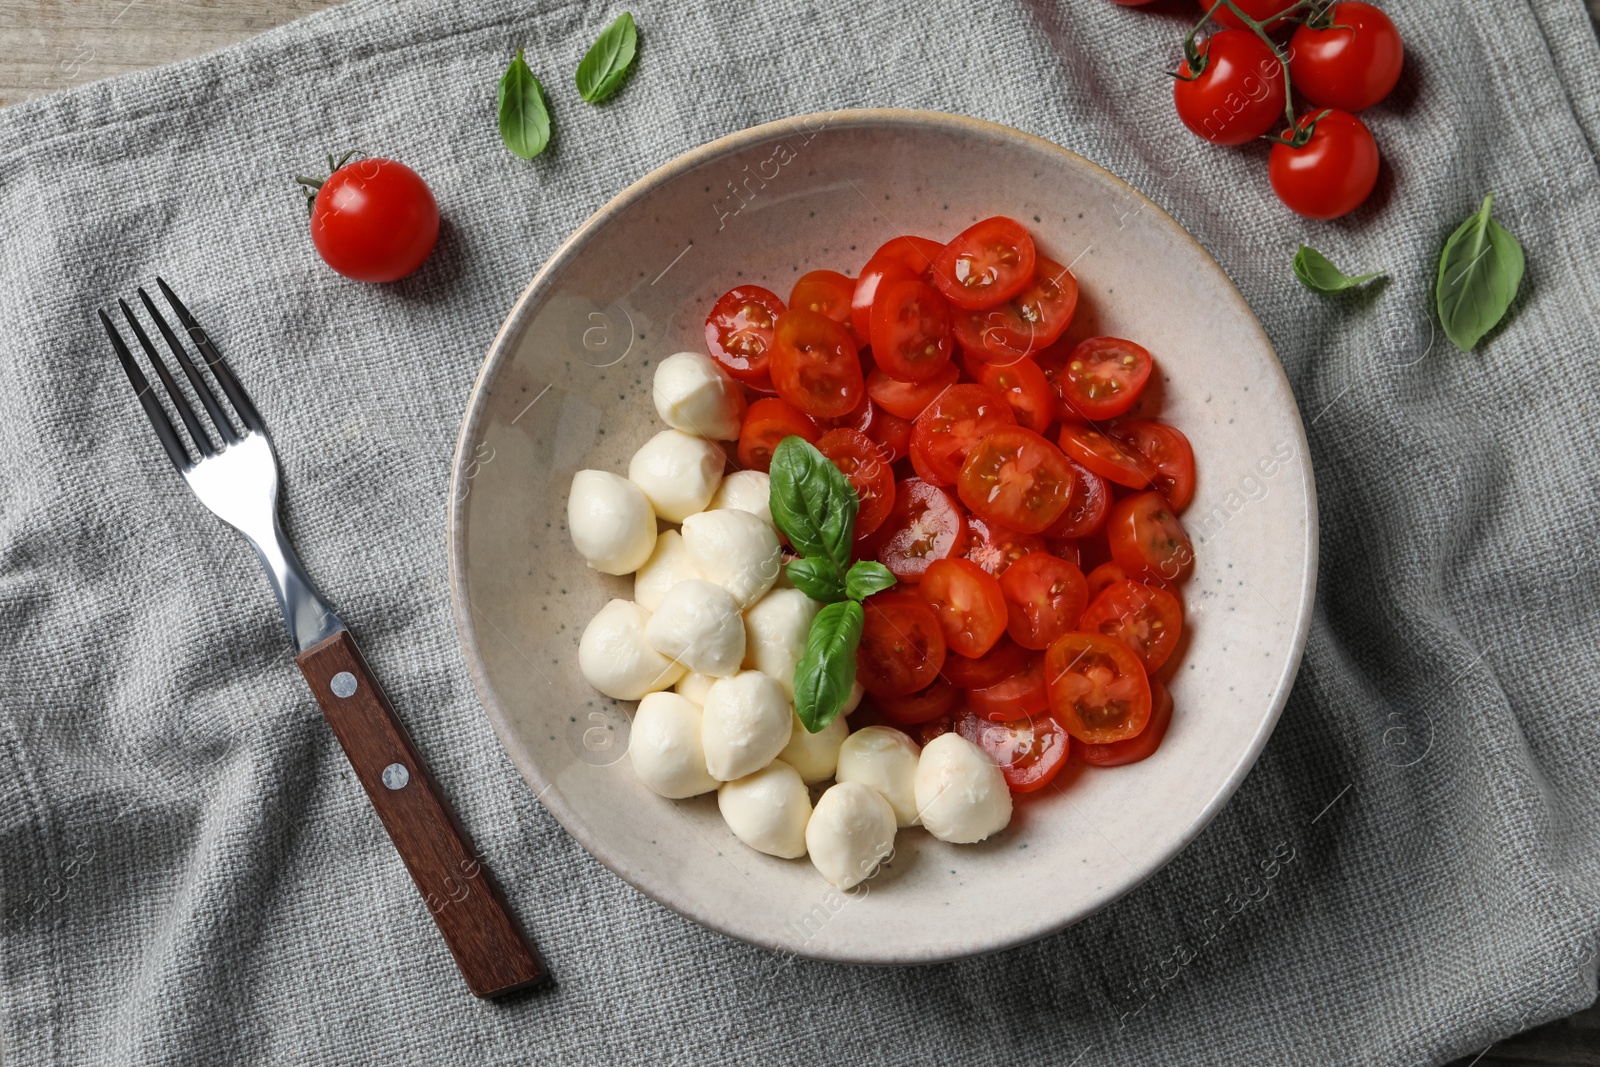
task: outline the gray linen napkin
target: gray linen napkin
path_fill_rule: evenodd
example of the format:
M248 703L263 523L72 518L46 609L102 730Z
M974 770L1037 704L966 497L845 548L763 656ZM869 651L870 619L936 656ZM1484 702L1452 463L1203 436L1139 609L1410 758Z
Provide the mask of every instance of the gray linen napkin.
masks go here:
M0 892L0 1011L9 1063L705 1063L1434 1064L1593 1001L1599 912L1600 550L1595 544L1600 232L1600 54L1580 0L1392 4L1410 50L1402 86L1369 117L1388 163L1373 204L1343 223L1299 223L1270 200L1261 147L1218 151L1178 128L1164 77L1190 5L865 3L843 14L802 2L636 7L645 42L632 83L606 108L579 102L569 73L612 9L587 4L357 0L202 60L100 83L0 112ZM702 930L642 897L591 859L542 810L490 736L456 649L445 585L443 514L456 427L487 341L539 263L592 209L647 170L717 135L796 113L864 104L960 111L1025 128L1100 161L1150 193L1218 256L1266 323L1305 412L1321 496L1323 575L1306 663L1277 733L1231 805L1177 861L1125 900L1063 934L996 956L913 970L861 970L782 959ZM298 674L255 561L191 499L160 456L93 319L93 310L161 272L222 340L275 429L287 486L287 521L313 573L351 621L422 748L554 965L557 988L510 1004L471 999ZM346 146L405 159L431 182L447 220L436 254L417 276L387 288L344 282L315 259L289 175ZM1510 325L1470 356L1433 335L1431 271L1444 235L1488 193L1529 252L1529 274ZM496 77L521 45L550 90L558 132L551 152L528 164L501 148L493 121ZM1382 288L1330 301L1298 286L1288 260L1302 238L1348 267L1392 271Z

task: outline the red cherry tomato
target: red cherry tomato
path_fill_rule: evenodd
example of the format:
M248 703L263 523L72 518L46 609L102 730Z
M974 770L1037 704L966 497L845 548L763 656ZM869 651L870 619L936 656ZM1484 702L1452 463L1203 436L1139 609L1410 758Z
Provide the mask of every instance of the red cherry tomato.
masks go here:
M1355 112L1377 104L1393 90L1401 74L1404 57L1403 42L1392 21L1382 10L1366 2L1339 2L1332 7L1328 21L1334 28L1318 29L1306 24L1297 28L1289 44L1290 72L1296 89L1315 105Z
M1120 640L1134 652L1148 673L1156 671L1167 661L1176 647L1182 632L1182 605L1176 596L1162 588L1131 581L1121 581L1111 585L1100 593L1084 612L1078 624L1079 630L1099 633Z
M882 409L905 419L914 419L945 390L958 382L959 369L952 363L947 365L935 375L918 382L905 381L891 376L881 368L874 368L865 381L868 394Z
M1077 420L1099 421L1123 414L1134 405L1149 378L1153 364L1149 352L1134 342L1112 337L1093 337L1080 342L1068 355L1054 383L1061 391L1058 396Z
M1025 648L1044 649L1060 636L1076 627L1087 603L1087 589L1084 577L1076 566L1047 553L1031 553L1006 570L998 579L1008 604L1008 633L1014 641Z
M885 281L912 278L928 280L932 277L933 264L944 246L940 243L926 238L902 235L891 240L879 248L863 267L852 297L851 312L857 335L870 339L870 313L879 285Z
M825 430L841 428L853 429L870 435L871 425L878 412L864 390L854 409L841 416L817 419L818 426Z
M1073 746L1075 751L1084 763L1100 767L1122 766L1143 760L1153 753L1160 744L1170 724L1173 708L1172 698L1166 687L1154 677L1148 679L1151 701L1151 712L1147 723L1139 733L1131 738L1106 744Z
M765 392L772 392L769 363L776 321L787 308L777 295L760 286L746 285L733 288L719 298L706 320L705 336L708 353L735 378Z
M798 436L815 445L819 437L819 431L814 421L785 401L776 397L768 397L754 401L746 412L737 447L737 457L741 467L765 472L769 470L773 451L786 436Z
M1359 118L1342 110L1310 111L1299 120L1298 127L1317 123L1308 143L1298 148L1275 143L1269 157L1269 178L1274 191L1285 205L1300 215L1317 219L1334 219L1352 212L1366 200L1377 182L1380 155L1372 135Z
M1062 427L1059 439L1061 449L1069 457L1096 474L1120 485L1141 489L1149 485L1157 473L1155 465L1143 455L1090 426L1079 424L1067 424Z
M943 391L916 419L913 426L911 455L914 466L923 479L939 485L953 485L958 479L967 455L984 437L1001 428L1014 425L1014 416L1004 397L994 389L979 384L957 384Z
M1111 490L1107 481L1068 457L1067 462L1072 468L1075 476L1072 489L1066 506L1057 520L1045 533L1045 537L1055 540L1075 540L1090 536L1101 529L1110 506Z
M1146 491L1123 498L1112 506L1107 525L1108 538L1113 558L1132 579L1151 579L1158 583L1176 583L1186 578L1192 569L1194 556L1192 544L1173 510L1160 492Z
M787 307L809 310L822 314L845 327L859 348L868 344L867 337L856 335L851 314L851 305L856 283L844 274L830 270L815 270L800 276L791 292Z
M1069 325L1076 308L1079 289L1075 276L1066 268L1042 255L1036 255L1035 277L1030 284L1009 301L985 310L959 312L954 319L955 333L961 344L975 356L991 361L1011 362L1029 355L1055 342Z
M984 309L1015 297L1031 280L1035 271L1036 253L1031 236L1021 224L1005 216L994 216L977 223L962 232L943 248L934 265L934 283L951 303L962 309Z
M917 590L934 611L940 622L947 649L964 657L981 657L1006 634L1008 611L998 580L966 558L935 560L924 573Z
M1203 60L1200 75L1192 77L1189 61L1182 62L1174 82L1174 103L1182 123L1198 136L1221 145L1241 145L1265 134L1285 115L1285 86L1282 63L1269 45L1251 30L1225 29L1211 35L1198 46Z
M1036 655L1002 635L995 645L981 657L971 658L956 654L948 655L940 675L959 688L966 690L980 689L992 686L1025 669Z
M908 455L913 423L909 420L893 414L885 410L875 410L871 425L866 431L869 437L881 446L890 462L895 462Z
M877 444L859 430L841 428L828 431L815 443L819 451L839 468L857 493L860 502L855 527L855 537L859 539L869 536L881 526L890 513L894 501L895 483L890 465L884 458Z
M1029 553L1045 550L1044 539L1038 535L1018 532L996 523L992 523L978 515L967 515L967 524L969 535L965 557L988 573L997 577L1018 560Z
M1297 0L1234 0L1237 6L1251 18L1262 23L1281 14L1294 4ZM1217 7L1213 17L1215 21L1226 27L1237 29L1244 29L1245 25L1231 10L1218 4L1216 0L1198 0L1200 8L1205 12ZM1272 29L1281 25L1281 20L1274 20L1265 28Z
M1050 717L1041 715L1029 720L1000 723L969 714L958 720L956 728L962 735L987 753L1000 769L1011 792L1021 794L1037 791L1050 783L1065 764L1070 750L1069 735Z
M395 281L412 273L426 260L436 244L440 218L436 201L423 179L406 165L384 158L364 158L344 165L323 182L314 199L310 225L313 244L322 259L335 271L354 280L375 283Z
M961 500L975 515L1023 533L1041 533L1058 520L1070 497L1074 474L1065 456L1043 436L1020 427L1004 427L984 436L969 453L961 469L957 487Z
M1002 394L1012 409L1018 424L1036 433L1044 433L1056 416L1056 395L1039 366L1030 359L1021 359L1010 363L985 363L978 360L974 376L979 383L990 386Z
M901 582L917 583L934 560L960 556L965 549L967 538L964 518L958 505L947 491L916 478L896 482L894 505L874 540L877 560L887 566Z
M945 645L939 621L932 610L915 592L894 590L876 594L864 600L864 623L857 654L858 678L866 691L879 698L906 696L925 688L935 681L946 657Z
M1128 580L1125 571L1115 561L1108 561L1095 567L1087 573L1086 580L1088 597L1091 604L1107 588L1115 583Z
M1150 486L1161 491L1175 511L1182 512L1192 500L1196 481L1194 454L1188 440L1176 427L1153 421L1135 420L1114 425L1108 429L1109 435L1137 451L1153 464L1157 472Z
M954 347L950 307L938 290L919 279L884 280L875 295L870 321L873 358L883 372L905 381L922 381L937 377L949 366Z
M899 726L911 726L921 724L956 711L961 703L962 695L960 691L943 678L935 678L931 685L920 691L904 696L874 696L873 700L886 722Z
M1012 674L988 686L969 690L966 694L967 703L971 710L985 718L996 721L1010 721L1045 712L1048 708L1048 698L1043 656L1032 652L1022 667Z
M865 395L865 385L856 346L843 326L822 314L802 309L791 309L779 315L774 332L770 365L771 378L779 396L809 415L820 417L840 417L851 412Z
M1146 727L1151 712L1151 693L1145 671L1132 651L1119 641L1100 634L1073 632L1061 636L1046 652L1045 667L1051 713L1073 738L1086 744L1105 744L1133 737Z

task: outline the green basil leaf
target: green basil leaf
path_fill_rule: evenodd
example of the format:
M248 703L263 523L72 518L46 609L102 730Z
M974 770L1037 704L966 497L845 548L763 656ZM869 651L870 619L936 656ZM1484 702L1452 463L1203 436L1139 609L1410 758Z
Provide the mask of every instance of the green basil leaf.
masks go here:
M859 498L841 471L812 445L799 436L788 436L774 450L770 467L770 508L774 521L802 556L821 556L832 560L841 571L849 565Z
M845 595L854 600L860 601L875 593L889 588L895 585L897 580L894 574L884 565L875 561L861 560L851 566L845 577Z
M600 103L614 94L621 86L633 64L636 55L637 31L632 14L625 12L609 25L600 35L581 61L576 72L576 84L582 98L591 103Z
M1322 254L1309 246L1301 245L1293 261L1294 273L1305 286L1319 293L1334 293L1364 284L1383 275L1382 271L1353 276L1346 275Z
M824 604L828 604L846 598L845 577L834 562L825 556L812 556L791 561L785 570L793 585L812 599Z
M852 599L826 605L813 620L804 654L796 667L794 677L795 711L809 733L818 733L837 718L850 694L856 675L856 654L862 631L864 616L862 605Z
M1517 240L1491 217L1493 194L1484 198L1479 211L1465 221L1447 240L1441 258L1436 290L1437 308L1444 331L1456 347L1469 352L1502 319L1517 295L1525 268L1524 252Z
M543 151L549 142L551 131L550 117L544 101L542 86L524 60L523 52L520 48L499 83L499 129L504 143L513 154L525 159L532 159Z

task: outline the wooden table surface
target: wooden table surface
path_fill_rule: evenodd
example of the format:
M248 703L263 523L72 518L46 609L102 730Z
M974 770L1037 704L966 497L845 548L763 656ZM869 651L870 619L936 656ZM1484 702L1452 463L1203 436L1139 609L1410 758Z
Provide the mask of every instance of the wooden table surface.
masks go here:
M330 0L0 0L0 106L92 81L214 50L328 5ZM1458 1060L1452 1067L1600 1067L1600 1009L1600 1005L1495 1045L1476 1056ZM1586 0L1592 14L1600 23L1600 0Z

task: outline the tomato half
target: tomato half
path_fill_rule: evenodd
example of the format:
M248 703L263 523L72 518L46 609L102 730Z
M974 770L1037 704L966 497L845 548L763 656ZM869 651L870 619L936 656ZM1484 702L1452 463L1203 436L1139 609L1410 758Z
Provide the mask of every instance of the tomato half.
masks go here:
M1087 573L1086 580L1088 597L1091 604L1106 588L1115 583L1128 580L1126 572L1115 561L1108 561L1095 567Z
M924 689L935 681L947 654L939 622L933 611L915 592L892 590L873 595L863 602L864 622L857 654L858 678L866 691L879 698L904 696Z
M1153 421L1135 420L1117 424L1107 429L1109 435L1136 450L1154 465L1156 472L1150 486L1162 492L1175 511L1182 512L1193 499L1196 477L1194 454L1188 439L1176 427Z
M975 515L967 515L967 523L969 536L965 556L988 573L997 577L1014 563L1031 552L1045 551L1044 539L1037 535L1015 531Z
M954 319L955 333L961 344L975 355L992 361L1009 362L1025 357L1055 342L1069 325L1076 308L1079 289L1075 276L1066 268L1042 255L1037 255L1034 279L1011 300L985 310L959 312Z
M1052 526L1065 508L1072 490L1073 471L1059 449L1037 433L1018 427L1003 427L983 437L969 453L961 469L957 485L960 498L972 512L988 520L1024 533L1039 533Z
M342 275L361 282L384 283L408 276L421 266L436 245L440 222L438 207L429 187L414 170L394 160L365 157L338 168L322 183L315 196L310 223L313 245L326 264Z
M1095 337L1086 339L1073 348L1055 381L1061 399L1077 419L1095 421L1112 418L1128 411L1135 403L1149 378L1153 364L1149 352L1134 342L1114 337Z
M1269 156L1269 181L1282 202L1297 214L1316 219L1334 219L1350 213L1363 203L1375 187L1379 170L1379 152L1371 133L1359 118L1343 110L1308 111L1297 123L1302 128L1314 122L1315 128L1306 144L1296 149L1280 143L1273 146Z
M969 714L958 720L956 727L961 734L988 754L1000 769L1011 791L1018 794L1034 792L1049 784L1065 764L1071 747L1068 734L1050 717L1041 715L1031 720L1000 723Z
M1282 64L1270 45L1250 30L1223 29L1200 42L1201 72L1193 77L1187 58L1181 63L1173 87L1174 105L1181 120L1194 134L1219 145L1241 145L1265 134L1285 115L1285 85Z
M852 297L851 312L857 335L865 339L870 337L870 312L879 287L884 281L911 278L929 280L932 275L933 265L944 246L939 242L917 236L901 236L891 240L879 248L863 267Z
M1009 363L978 363L974 376L978 382L995 389L1005 397L1019 425L1036 433L1044 433L1056 416L1056 395L1041 369L1030 359L1020 359Z
M1073 746L1083 763L1100 767L1122 766L1143 760L1153 753L1159 746L1170 724L1173 710L1173 700L1167 688L1155 678L1148 678L1151 698L1151 710L1148 722L1138 734L1131 738L1106 744Z
M962 698L961 692L943 678L935 678L932 684L921 690L904 696L874 696L873 700L886 722L899 726L917 725L954 712L959 708Z
M1131 578L1149 578L1159 583L1181 582L1191 572L1194 560L1192 544L1172 508L1159 492L1148 491L1127 496L1112 506L1107 525L1108 539L1113 558Z
M1072 467L1075 477L1067 505L1057 520L1044 534L1052 540L1079 539L1092 535L1102 527L1111 503L1111 491L1107 481L1068 457L1067 462Z
M856 539L868 537L881 526L890 513L895 497L895 483L892 470L876 443L860 431L842 428L828 431L815 442L816 446L845 476L858 495L859 505L855 527Z
M1084 424L1067 424L1062 427L1059 439L1060 447L1065 454L1092 472L1113 482L1137 489L1147 487L1157 474L1156 466L1139 452L1115 440L1098 430Z
M760 286L746 285L733 288L721 296L706 319L705 338L708 353L736 379L769 393L772 387L769 371L769 360L777 319L787 308L776 294Z
M989 687L1025 669L1035 654L1002 635L993 647L981 657L971 658L956 654L948 655L940 675L959 688L969 690Z
M1234 0L1237 6L1251 18L1262 23L1281 14L1294 4L1297 0ZM1244 29L1245 25L1233 12L1224 6L1219 6L1216 0L1197 0L1203 12L1218 7L1213 19L1224 26L1236 29ZM1265 28L1274 29L1281 25L1281 20L1274 20Z
M741 430L736 452L740 467L765 472L769 470L773 451L786 436L798 436L815 445L821 434L814 421L781 398L767 397L753 402L747 410Z
M1290 39L1290 72L1296 89L1315 105L1353 112L1373 106L1385 98L1397 84L1403 67L1404 51L1402 40L1391 19L1380 9L1366 2L1340 2L1332 6L1328 20L1332 28L1320 29L1302 24Z
M917 382L905 381L891 376L881 368L874 368L866 379L867 392L877 404L885 410L904 419L914 419L946 389L957 383L959 371L953 362L931 377Z
M986 436L1004 427L1014 425L1014 416L1004 397L991 387L963 382L946 389L914 421L910 455L918 473L924 480L941 485L952 485L957 482L968 453Z
M845 328L825 315L803 309L790 309L779 316L775 326L770 362L771 379L780 397L809 415L826 418L843 416L851 412L865 395L865 385L856 345Z
M945 246L934 263L934 282L945 297L959 308L981 310L1015 297L1030 282L1035 272L1036 254L1032 238L1022 224L1003 216L994 216L970 226Z
M809 310L822 314L845 327L859 348L869 343L867 337L856 335L850 309L856 282L843 274L833 270L816 270L804 274L796 281L789 298L788 307Z
M914 477L896 482L893 508L874 540L876 558L887 567L903 582L917 583L931 563L938 559L960 556L965 549L967 538L964 518L956 501L946 490Z
M1178 644L1182 629L1182 605L1176 596L1162 588L1131 581L1119 581L1103 590L1088 606L1078 624L1080 630L1099 633L1120 640L1134 652L1147 672L1154 672L1167 661Z
M1148 724L1151 708L1151 692L1145 672L1133 652L1120 642L1100 634L1071 632L1056 640L1046 652L1045 667L1051 713L1072 737L1086 744L1105 744L1136 736Z
M921 381L936 377L949 365L955 344L949 304L936 288L918 279L908 278L895 280L884 279L874 299L870 320L872 353L878 367L893 377L908 381Z
M1044 649L1063 634L1076 628L1088 600L1085 578L1076 566L1047 553L1033 553L1020 560L1001 575L999 581L1008 604L1008 633L1014 641L1025 648Z
M891 464L908 455L913 424L910 420L891 413L886 410L876 410L870 427L864 432L884 449Z
M966 694L967 704L975 713L994 721L1010 721L1041 713L1048 709L1048 697L1042 656L1034 651L1019 670L988 686L969 690Z
M935 560L924 573L916 590L934 611L939 620L948 650L964 657L980 657L990 650L1006 633L1008 609L998 581L976 564L965 558Z

